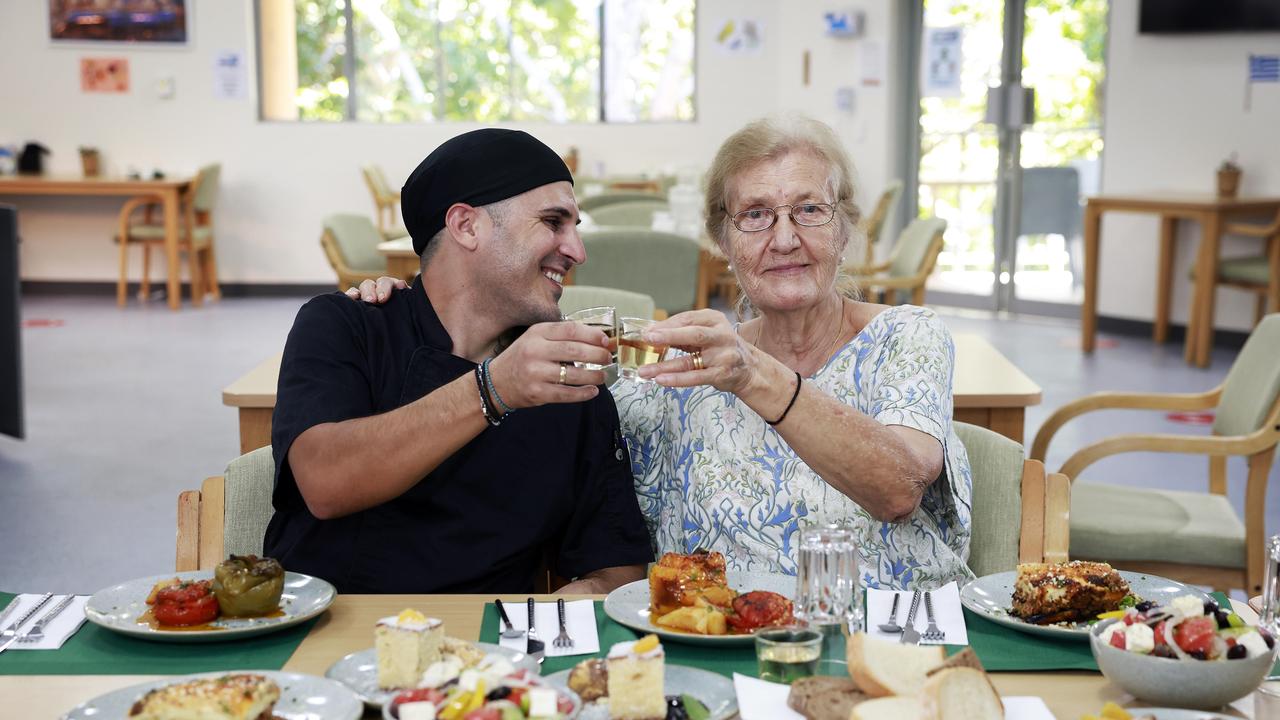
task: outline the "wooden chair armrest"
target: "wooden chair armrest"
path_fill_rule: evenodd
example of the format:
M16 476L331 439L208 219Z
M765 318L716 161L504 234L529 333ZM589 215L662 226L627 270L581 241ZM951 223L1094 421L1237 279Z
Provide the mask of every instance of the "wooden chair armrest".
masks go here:
M1048 563L1057 563L1066 562L1069 558L1070 482L1070 478L1062 473L1051 473L1046 476L1045 522L1044 545L1044 561Z
M1245 223L1232 223L1225 226L1225 233L1253 237L1265 238L1275 235L1280 234L1280 220L1268 225L1261 225Z
M653 314L653 318L655 321L659 321L667 319L670 316L666 310L659 308L655 308Z
M130 198L123 204L118 216L122 227L127 226L129 218L133 211L140 207L146 207L149 211L151 206L160 204L163 201L157 196L142 195Z
M885 272L889 269L891 262L887 261L886 262L851 268L848 271L850 275L859 276L868 276L880 273Z
M1074 481L1083 469L1105 457L1127 452L1150 452L1192 454L1216 456L1250 455L1268 447L1275 442L1274 431L1265 428L1247 436L1191 436L1168 434L1132 434L1116 436L1087 446L1078 451L1067 460L1059 471Z
M197 570L199 558L199 517L201 498L200 490L182 491L178 497L175 572L181 572Z
M854 276L853 281L864 287L872 287L886 289L913 289L919 285L921 281L918 277L900 277L872 276L866 277Z
M213 570L216 565L224 560L225 488L225 477L220 475L206 478L202 485L201 491L199 547L199 570Z
M1159 410L1202 410L1215 407L1221 395L1221 386L1207 392L1186 394L1101 392L1089 395L1064 405L1052 414L1039 429L1032 444L1029 456L1034 459L1045 461L1048 446L1054 434L1071 419L1088 412L1104 409L1136 409Z
M1021 490L1022 505L1019 550L1019 562L1062 562L1067 561L1069 542L1070 480L1060 473L1047 474L1043 462L1029 459L1024 461Z

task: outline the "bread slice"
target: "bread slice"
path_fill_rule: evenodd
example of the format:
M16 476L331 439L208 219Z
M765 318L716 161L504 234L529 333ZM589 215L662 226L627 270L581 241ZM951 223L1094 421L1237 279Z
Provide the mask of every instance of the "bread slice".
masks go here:
M923 685L929 671L943 664L946 655L942 646L906 645L869 636L864 633L857 633L849 637L847 645L847 658L850 675L859 688L868 695L874 698L896 695L916 696Z
M848 720L854 706L868 699L867 695L860 691L851 679L825 676L814 676L796 680L791 686L787 703L790 708L800 713L808 720Z
M887 697L869 700L855 706L852 710L849 720L919 720L923 717L921 701L915 696L908 697Z
M971 647L967 647L959 652L946 658L943 664L927 673L931 676L940 672L948 668L957 667L964 667L973 668L985 672L985 668L981 663L978 657Z
M998 694L985 673L977 669L965 667L953 667L936 672L926 680L920 694L924 718L931 720L1004 720L1004 710Z

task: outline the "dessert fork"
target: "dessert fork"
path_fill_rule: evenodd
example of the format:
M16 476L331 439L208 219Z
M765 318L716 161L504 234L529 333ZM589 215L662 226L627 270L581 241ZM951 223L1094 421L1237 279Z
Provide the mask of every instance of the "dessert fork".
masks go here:
M565 602L562 597L557 600L557 606L559 621L559 634L553 641L553 646L561 648L570 648L575 644L567 632L566 623Z
M925 606L928 622L928 626L925 632L920 636L924 640L934 642L941 642L945 640L945 634L936 624L931 601L931 593L925 590L924 595Z

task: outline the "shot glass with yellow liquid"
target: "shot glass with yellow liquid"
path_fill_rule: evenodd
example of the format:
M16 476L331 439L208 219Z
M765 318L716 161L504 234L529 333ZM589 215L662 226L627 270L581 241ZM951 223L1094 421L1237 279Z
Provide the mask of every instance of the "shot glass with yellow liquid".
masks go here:
M618 363L618 337L620 330L616 309L612 305L588 308L571 313L564 318L603 331L608 339L611 354L612 364ZM603 370L610 366L591 363L579 363L579 365L589 370Z
M621 333L618 345L619 376L640 382L652 382L639 377L638 368L663 361L666 357L669 346L650 343L643 339L643 332L656 322L649 319L623 317L621 321Z
M823 643L823 634L815 629L799 625L790 625L764 628L754 634L759 678L771 682L790 684L796 680L817 674Z

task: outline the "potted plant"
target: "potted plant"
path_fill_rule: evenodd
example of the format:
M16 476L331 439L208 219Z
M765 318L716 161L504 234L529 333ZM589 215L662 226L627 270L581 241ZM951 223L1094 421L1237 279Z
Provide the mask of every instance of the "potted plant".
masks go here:
M1238 191L1242 170L1236 162L1236 156L1233 152L1230 158L1222 163L1217 172L1217 195L1221 198L1234 198Z

